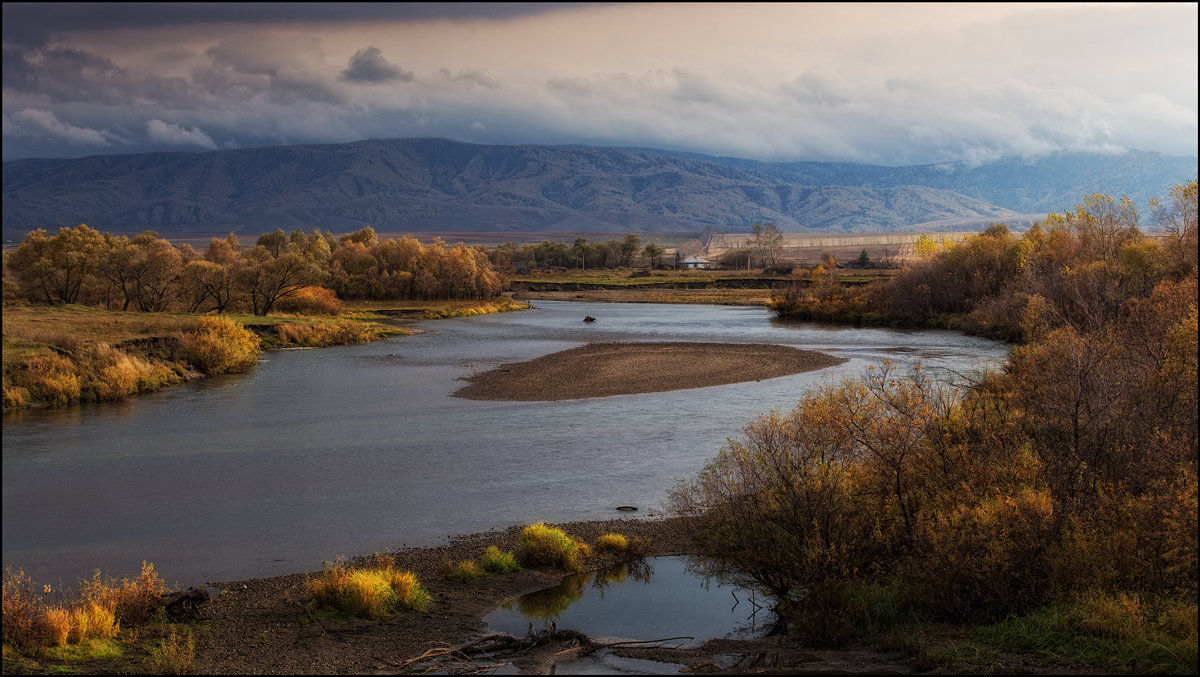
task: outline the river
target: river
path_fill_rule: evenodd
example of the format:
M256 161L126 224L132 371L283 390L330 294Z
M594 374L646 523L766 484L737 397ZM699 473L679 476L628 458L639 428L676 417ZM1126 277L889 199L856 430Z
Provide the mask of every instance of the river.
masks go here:
M676 479L692 476L754 417L773 408L789 409L812 387L862 374L867 366L887 359L955 374L999 366L1008 354L1006 345L952 332L846 328L782 322L760 307L534 301L534 310L417 323L426 332L363 345L267 353L252 372L189 383L122 402L5 414L3 421L3 558L41 583L74 582L99 568L105 576L133 576L146 559L171 583L187 585L315 570L336 556L443 543L450 537L518 524L615 518L617 505L639 506L638 518L657 513ZM827 352L850 360L830 369L755 382L655 393L551 402L486 402L451 397L467 377L507 362L522 361L594 341L705 341L777 344Z

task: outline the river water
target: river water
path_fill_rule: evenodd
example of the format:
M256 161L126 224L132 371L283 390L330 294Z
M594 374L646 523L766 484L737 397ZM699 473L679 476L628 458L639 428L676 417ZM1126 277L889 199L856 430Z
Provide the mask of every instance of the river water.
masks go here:
M1003 344L950 332L844 328L780 322L762 307L586 303L534 301L534 310L418 323L427 333L352 346L268 353L251 373L206 379L118 403L6 414L3 420L3 557L38 582L73 582L98 568L107 576L135 576L143 560L151 561L168 582L186 585L316 570L324 559L443 542L449 537L519 524L625 517L616 506L637 505L639 517L655 514L678 478L690 477L751 419L773 408L790 409L810 388L856 375L884 360L964 374L1000 365L1007 355ZM829 352L850 360L830 369L755 382L676 391L552 402L471 401L451 396L471 374L594 341L702 341L779 344Z

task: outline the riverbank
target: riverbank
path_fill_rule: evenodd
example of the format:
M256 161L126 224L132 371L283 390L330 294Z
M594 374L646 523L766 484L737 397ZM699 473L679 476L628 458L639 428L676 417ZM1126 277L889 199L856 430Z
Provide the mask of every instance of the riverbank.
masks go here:
M843 363L845 359L780 345L669 342L665 343L594 343L518 363L507 364L467 379L470 384L454 393L458 398L483 400L551 401L686 389L760 380L821 369Z
M190 636L195 646L188 672L202 674L392 674L453 669L455 665L416 661L429 651L464 645L490 632L482 618L506 602L527 593L557 585L567 572L541 568L485 577L469 583L444 578L449 564L479 557L489 545L513 551L523 525L506 529L459 537L444 545L389 552L397 568L413 572L432 597L432 607L425 613L403 611L382 621L314 617L306 607L305 581L320 572L210 583L216 597L202 607L202 619L180 624L181 634ZM832 670L867 673L911 671L900 654L860 646L833 650L806 648L793 637L779 635L749 640L714 640L696 649L679 650L652 646L619 648L618 655L664 662L664 672L685 665L700 673L770 654L782 661L778 666L816 672ZM678 518L630 518L555 524L574 537L593 544L601 534L614 532L649 543L648 556L687 555L690 546ZM151 657L140 647L137 635L152 636L165 631L149 626L136 629L129 650L121 656L70 661L5 655L3 674L98 673L144 673ZM556 660L568 660L595 646L586 638L567 632L544 638L540 645L499 660L544 675ZM664 626L662 637L677 635Z
M51 406L66 406L89 401L115 401L214 374L182 345L203 319L216 316L192 313L116 311L77 305L37 306L24 303L6 303L3 315L3 367L4 411ZM417 320L469 316L526 309L530 306L508 296L490 301L434 301L358 302L337 315L225 315L258 336L258 350L323 347L369 342L413 333L407 325ZM246 360L237 368L217 373L250 369L256 361ZM221 350L229 347L212 343L211 349Z

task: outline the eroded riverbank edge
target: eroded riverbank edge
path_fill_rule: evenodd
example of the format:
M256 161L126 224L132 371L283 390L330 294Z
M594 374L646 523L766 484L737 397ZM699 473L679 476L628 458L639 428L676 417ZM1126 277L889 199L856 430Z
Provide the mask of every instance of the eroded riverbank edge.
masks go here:
M404 672L409 661L431 649L462 645L489 632L483 616L522 594L557 585L566 574L559 570L529 569L513 574L485 577L469 584L443 578L446 564L479 557L488 545L514 550L522 525L454 538L444 545L408 548L389 553L400 568L413 571L434 598L433 607L426 613L403 612L384 621L316 620L306 612L305 580L318 572L210 583L222 592L204 608L205 619L195 624L194 672L216 674L380 674ZM716 640L696 649L620 649L623 655L688 665L707 673L740 656L775 654L796 664L789 671L909 672L902 656L861 647L821 651L805 648L783 635L753 640ZM603 533L615 532L649 541L649 556L687 555L691 547L679 517L615 519L554 524L575 537L591 543ZM664 626L662 637L677 634Z

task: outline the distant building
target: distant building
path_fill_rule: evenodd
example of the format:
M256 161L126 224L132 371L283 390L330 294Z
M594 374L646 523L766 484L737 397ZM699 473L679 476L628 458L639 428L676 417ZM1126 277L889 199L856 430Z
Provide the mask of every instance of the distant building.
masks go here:
M699 269L706 268L710 261L706 259L698 257L687 257L680 260L679 263L680 267L686 269Z

